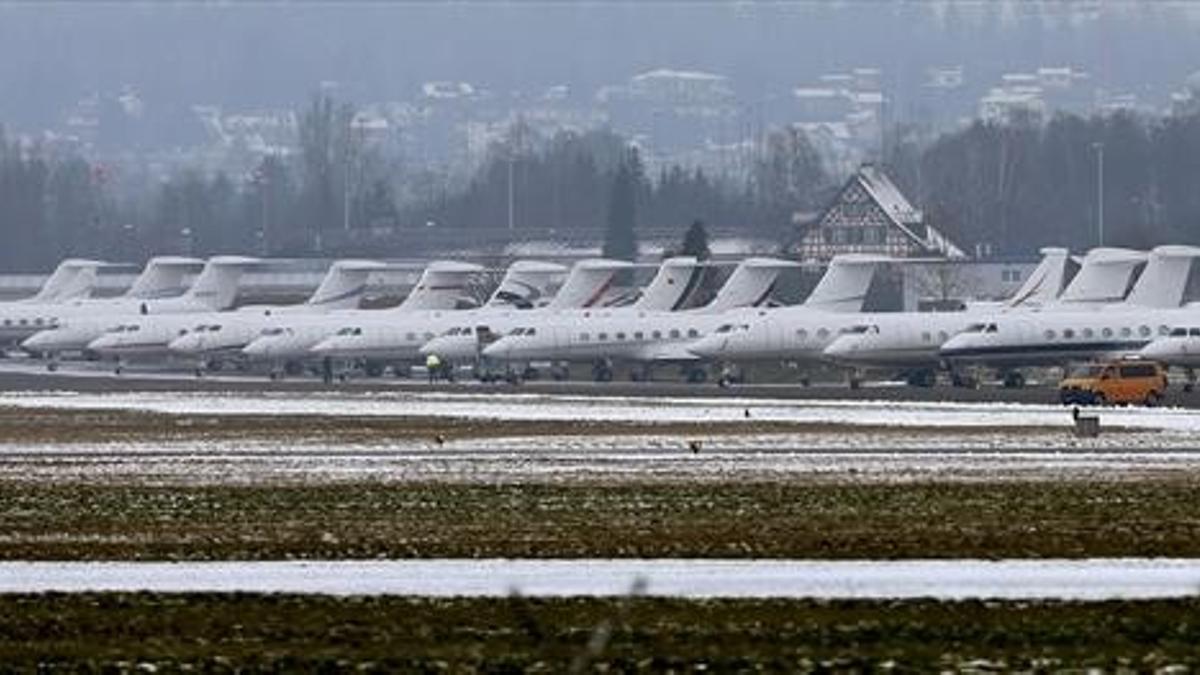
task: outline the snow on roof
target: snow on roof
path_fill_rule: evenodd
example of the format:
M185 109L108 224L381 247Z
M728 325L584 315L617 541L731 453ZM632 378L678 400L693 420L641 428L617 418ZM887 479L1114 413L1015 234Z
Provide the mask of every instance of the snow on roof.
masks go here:
M856 179L897 226L911 238L925 247L938 251L951 258L965 258L963 251L942 234L934 228L924 223L923 213L914 207L885 173L872 165L862 165L856 175Z
M635 82L644 81L654 79L682 79L712 81L725 81L727 78L721 75L699 71L677 70L661 68L642 73L635 76L631 79Z

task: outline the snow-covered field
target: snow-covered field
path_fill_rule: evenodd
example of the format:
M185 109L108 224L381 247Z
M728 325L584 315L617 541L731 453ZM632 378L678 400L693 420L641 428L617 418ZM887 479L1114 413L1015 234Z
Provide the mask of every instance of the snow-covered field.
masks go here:
M515 593L531 596L617 596L633 593L653 596L699 598L825 598L1052 599L1075 600L1140 599L1193 596L1200 591L1200 560L1186 559L811 561L777 560L487 560L310 561L149 563L145 562L0 562L0 593L110 591L309 593L336 595L386 595L503 597Z
M209 392L145 392L107 393L77 392L7 392L0 395L0 406L31 408L129 410L176 414L251 415L294 415L467 418L488 420L665 423L688 422L735 422L745 419L747 412L756 421L908 428L938 428L1069 429L1073 421L1063 406L1000 403L920 402L889 400L797 400L752 398L634 397L493 393L377 392L261 392L255 393ZM1200 434L1200 412L1178 408L1151 409L1131 407L1102 409L1099 413L1104 425L1132 429Z
M1200 451L1152 449L1084 449L1040 450L954 447L955 439L937 439L947 444L933 448L916 437L906 440L920 449L853 449L843 434L790 434L762 437L716 436L704 439L701 453L692 453L681 439L660 436L520 438L451 441L440 447L432 443L402 443L383 445L284 444L241 440L108 443L89 445L0 445L0 479L55 483L65 480L93 482L126 481L183 484L379 481L526 482L568 482L586 480L703 481L812 479L898 482L935 479L976 480L1026 479L1053 480L1131 479L1200 473ZM884 442L867 438L865 448L878 448Z
M1123 428L1091 440L1073 437L1069 412L1057 406L879 401L804 401L773 399L600 397L533 394L452 394L429 392L214 393L156 392L94 393L9 392L0 395L0 406L31 409L142 411L177 414L475 419L636 423L647 427L638 434L607 435L596 431L557 435L457 438L449 425L444 444L424 439L379 439L352 443L329 438L189 438L130 442L0 443L0 478L32 480L144 480L191 483L245 483L279 481L418 480L485 481L624 479L701 481L739 479L770 480L799 477L868 480L1044 478L1055 479L1133 478L1200 471L1200 412L1177 409L1106 409L1099 413L1105 426ZM696 431L685 436L653 430L658 423L725 423L722 433ZM736 425L747 421L796 423L797 429L786 433L736 432ZM688 446L698 440L699 453Z

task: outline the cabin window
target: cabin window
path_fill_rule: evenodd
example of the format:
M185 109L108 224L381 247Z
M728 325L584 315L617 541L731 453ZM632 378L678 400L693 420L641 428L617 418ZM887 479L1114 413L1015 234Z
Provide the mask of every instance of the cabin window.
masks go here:
M932 336L931 332L927 331L922 331L922 342L928 343L932 341Z
M1151 335L1152 331L1150 327L1145 325L1143 325L1138 328L1139 335L1143 337L1147 337Z
M412 332L408 332L405 337L406 341L411 342L415 341L416 339L416 334Z
M1122 327L1120 330L1122 337L1130 337L1132 334L1132 329L1129 327Z
M938 335L940 342L945 342L949 340L949 336L948 332L943 330L944 331L938 331Z
M808 330L801 328L796 331L796 335L802 340L807 340L808 336Z
M652 331L652 338L656 340L658 340L662 339L662 332L659 330L656 330Z
M579 333L579 342L590 342L590 334L586 332Z
M1074 329L1068 328L1063 330L1063 339L1073 339L1075 335Z
M817 337L823 340L828 338L830 334L830 330L826 328L820 328L817 332Z
M599 332L597 338L600 341L607 341L609 335L605 332Z
M1056 336L1056 332L1051 329L1047 329L1044 333L1045 338L1049 340L1053 340Z
M1082 331L1082 336L1086 339L1090 339L1094 337L1094 333L1093 329L1089 328L1084 328Z
M697 338L701 336L698 330L694 328L690 328L687 333L689 338Z
M1160 335L1164 336L1169 334L1169 327L1165 325L1160 325L1158 331Z
M634 334L634 339L639 341L644 339L644 333L641 331L636 331Z
M669 332L669 337L672 339L678 339L682 336L678 329L671 329Z
M617 332L615 335L617 341L622 341L626 339L626 334L623 332Z

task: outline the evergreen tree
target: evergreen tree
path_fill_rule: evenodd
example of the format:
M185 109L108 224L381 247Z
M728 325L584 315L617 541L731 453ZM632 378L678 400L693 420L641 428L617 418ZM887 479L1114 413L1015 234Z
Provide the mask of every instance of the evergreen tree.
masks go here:
M693 221L684 236L680 254L686 256L692 256L701 261L708 260L711 256L711 252L709 246L709 239L707 231L702 221L698 219Z
M636 260L637 252L636 229L637 197L641 180L641 167L636 150L630 150L618 166L612 183L607 214L607 226L603 248L603 255L608 258L628 260Z

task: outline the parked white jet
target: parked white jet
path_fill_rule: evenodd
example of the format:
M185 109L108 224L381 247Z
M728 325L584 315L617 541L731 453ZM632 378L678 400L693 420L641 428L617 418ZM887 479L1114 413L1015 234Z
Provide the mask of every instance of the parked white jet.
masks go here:
M807 299L801 305L728 313L713 332L687 346L688 351L702 358L732 362L781 359L819 360L821 353L841 331L860 322L860 312L876 268L881 263L890 262L891 258L862 254L846 254L834 258L825 274Z
M401 321L377 321L348 324L313 347L313 353L325 357L352 358L393 361L414 361L422 357L422 346L456 326L468 331L467 338L473 342L481 326L486 336L491 326L517 321L517 317L530 317L556 313L570 309L592 307L601 302L618 272L633 266L628 262L602 259L577 261L560 289L544 306L516 310L512 303L489 303L481 308L457 312L428 312L412 314ZM662 302L673 302L684 289L684 283L678 289L670 289L671 298L662 298ZM655 299L665 294L660 290L655 289ZM505 297L500 289L495 297Z
M974 364L1007 368L1038 365L1059 365L1074 361L1134 354L1150 343L1155 336L1168 336L1172 327L1195 316L1195 309L1181 306L1185 284L1194 258L1200 257L1200 248L1181 246L1162 246L1151 251L1149 261L1124 303L1104 305L1103 311L1083 312L1051 308L1038 312L1024 312L993 316L979 322L942 345L939 355L953 365Z
M444 361L457 362L475 361L479 358L481 349L516 328L556 317L561 310L597 308L596 302L577 303L568 301L560 290L552 304L534 311L538 313L506 311L485 316L466 317L470 322L461 323L423 345L420 349L422 355L434 354ZM695 257L675 257L663 261L655 276L628 308L641 311L674 311L685 306L697 292L707 270ZM632 263L621 263L617 261L600 261L607 266L616 263L625 267L632 267ZM577 264L592 264L588 260Z
M257 259L235 256L219 256L210 259L187 291L176 297L162 297L168 285L164 281L177 283L187 269L194 269L200 261L182 258L154 258L126 296L112 299L80 301L63 306L58 313L54 327L37 333L22 342L22 347L30 351L55 355L65 351L81 350L109 328L125 320L145 315L212 311L229 307L236 298L238 280L244 268Z
M286 306L247 306L231 311L190 314L161 314L136 317L113 327L89 343L86 349L104 356L127 357L167 356L172 353L171 345L182 340L196 352L215 347L235 347L239 350L260 334L263 329L296 314L316 314L357 306L367 289L369 274L388 267L382 263L360 260L343 260L333 263L319 286L305 303Z
M1016 293L998 308L985 306L968 306L966 310L953 312L883 312L862 315L861 322L848 329L824 350L824 355L835 363L860 369L881 368L901 371L912 384L931 385L941 361L939 349L946 340L993 314L1050 308L1069 309L1095 308L1095 303L1111 301L1112 288L1126 288L1134 271L1133 264L1114 264L1115 260L1139 260L1145 258L1144 254L1111 249L1095 249L1085 257L1083 265L1064 291L1072 263L1067 250L1062 248L1044 248L1042 261Z
M575 311L517 328L482 351L487 358L508 362L550 361L555 362L592 362L594 380L611 381L614 362L625 362L640 366L630 372L633 379L648 379L655 364L683 363L688 381L703 381L708 373L699 366L697 355L689 351L688 346L725 322L728 316L765 302L781 270L798 265L789 261L751 257L741 262L709 305L695 310L675 311L644 311L618 308L601 311ZM871 274L859 272L855 275L860 283L849 285L828 285L813 300L818 303L845 304L847 296L862 296Z
M448 314L464 311L454 308L465 299L468 279L485 270L475 264L452 262L435 262L428 267L413 292L399 306L385 310L346 310L317 317L290 317L288 321L267 330L242 350L247 357L285 364L318 357L311 349L321 341L340 331L368 326L401 326L417 317ZM545 296L566 270L561 265L532 261L519 261L512 264L487 304L495 306L529 302ZM435 336L434 330L426 330L428 337L421 335L421 344Z

